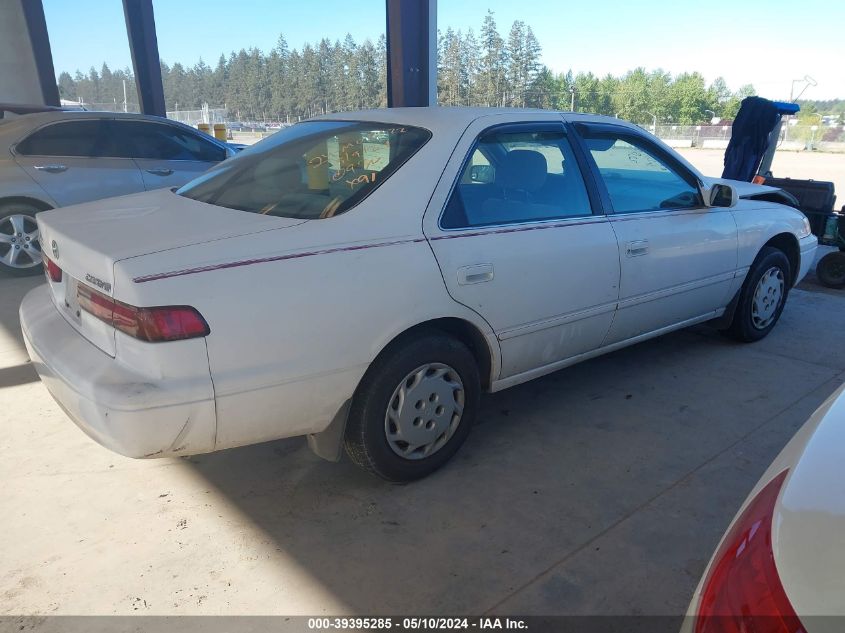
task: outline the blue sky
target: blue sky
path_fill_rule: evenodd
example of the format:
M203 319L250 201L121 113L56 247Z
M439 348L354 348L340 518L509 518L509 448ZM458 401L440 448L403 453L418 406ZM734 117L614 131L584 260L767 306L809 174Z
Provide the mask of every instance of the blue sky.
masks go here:
M698 69L710 81L722 74L732 89L752 82L763 97L787 99L793 80L809 74L819 83L805 92L806 98L845 98L845 56L840 32L845 21L845 1L805 0L801 3L782 0L701 0L671 3L652 0L571 3L560 0L439 0L438 27L478 31L487 8L494 10L500 32L505 34L514 20L521 19L532 27L543 48L543 62L555 71L578 70L619 74L637 66L664 69L674 74ZM213 67L220 54L254 46L266 51L274 46L279 34L283 32L292 48L327 37L334 40L351 33L356 40L375 39L384 31L384 0L321 0L317 2L282 0L154 0L160 53L164 61L194 64L201 57ZM100 66L105 60L113 69L131 65L121 0L43 0L57 73Z

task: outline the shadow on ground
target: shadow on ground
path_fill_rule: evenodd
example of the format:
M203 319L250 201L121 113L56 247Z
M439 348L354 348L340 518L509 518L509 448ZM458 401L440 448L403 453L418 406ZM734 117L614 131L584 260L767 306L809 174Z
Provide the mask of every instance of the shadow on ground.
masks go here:
M347 460L335 465L316 459L299 440L281 441L189 459L192 467L340 600L357 613L478 613L489 611L541 614L623 613L656 615L682 613L713 549L739 504L775 455L807 417L841 382L845 365L845 341L824 341L816 334L824 319L844 305L841 298L798 291L775 332L763 343L739 346L703 327L677 333L590 361L484 399L479 423L453 462L427 480L404 486L387 485L357 469Z

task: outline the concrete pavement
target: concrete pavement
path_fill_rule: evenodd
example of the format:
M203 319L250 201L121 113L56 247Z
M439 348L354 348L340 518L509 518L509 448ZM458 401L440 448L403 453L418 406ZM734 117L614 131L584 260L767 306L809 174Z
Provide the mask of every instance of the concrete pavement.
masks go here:
M191 458L136 461L113 454L90 441L60 412L27 363L18 332L17 306L23 294L41 278L0 280L0 424L0 533L4 538L0 564L0 614L483 614L678 614L683 612L708 558L735 511L766 466L812 411L845 379L845 338L836 334L845 306L845 292L820 292L811 282L793 292L781 321L769 338L755 345L738 345L701 326L602 357L484 399L480 422L453 463L426 480L407 486L387 485L348 463L329 464L310 454L303 440L282 441Z

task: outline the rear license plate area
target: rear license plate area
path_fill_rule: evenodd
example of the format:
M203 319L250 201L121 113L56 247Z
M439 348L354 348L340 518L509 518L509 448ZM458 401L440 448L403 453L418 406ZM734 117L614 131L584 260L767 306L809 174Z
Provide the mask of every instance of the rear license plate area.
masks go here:
M78 286L78 281L68 275L65 287L64 308L71 320L77 324L81 323L81 312L78 300L77 292Z

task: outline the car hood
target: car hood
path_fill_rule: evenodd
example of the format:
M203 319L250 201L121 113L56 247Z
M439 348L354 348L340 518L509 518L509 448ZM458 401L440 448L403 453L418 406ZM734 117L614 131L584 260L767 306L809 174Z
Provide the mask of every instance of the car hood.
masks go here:
M784 588L799 616L824 615L845 615L845 538L845 411L845 384L807 421L807 426L815 428L808 436L798 457L794 460L784 487L773 525L775 559ZM831 623L837 628L842 623L837 620ZM819 630L810 626L811 631Z
M703 179L705 186L710 187L716 184L724 184L732 186L737 192L738 197L743 198L747 198L759 194L777 191L778 188L765 185L760 185L744 181L712 177L704 177Z

